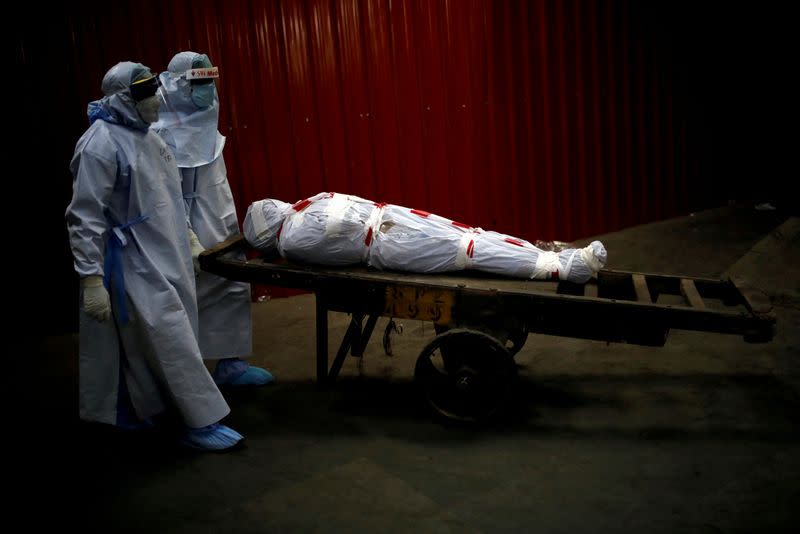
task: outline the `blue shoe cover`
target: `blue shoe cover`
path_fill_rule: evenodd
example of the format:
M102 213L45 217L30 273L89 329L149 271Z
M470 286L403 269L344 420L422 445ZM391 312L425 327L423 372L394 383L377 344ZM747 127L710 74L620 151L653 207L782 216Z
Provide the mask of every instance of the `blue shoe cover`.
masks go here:
M271 373L264 369L259 367L249 366L247 370L237 378L229 381L227 385L236 386L263 386L271 383L274 381L274 377Z
M238 358L226 358L218 361L213 376L215 383L219 386L261 386L266 385L274 381L274 376L270 373L262 368L251 366L245 361Z
M188 428L182 439L180 440L180 444L195 449L213 451L218 451L232 448L242 441L244 437L233 429L218 423L216 423L208 426L196 429Z

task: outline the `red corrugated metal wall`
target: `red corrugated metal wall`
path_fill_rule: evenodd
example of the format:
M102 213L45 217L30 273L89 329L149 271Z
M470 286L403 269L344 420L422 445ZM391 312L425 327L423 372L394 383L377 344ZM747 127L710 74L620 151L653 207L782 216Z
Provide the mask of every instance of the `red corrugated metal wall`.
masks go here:
M325 190L347 192L373 199L419 207L474 224L530 238L572 239L685 212L688 208L686 181L704 154L687 154L686 129L704 127L689 105L688 87L671 55L674 49L649 12L641 12L627 2L475 1L308 1L230 3L216 5L214 32L174 39L177 47L208 51L222 69L223 129L230 141L227 155L240 206L267 195L292 201Z
M574 239L684 212L688 209L686 183L702 154L688 154L686 137L692 126L703 127L690 105L687 85L674 56L677 48L658 20L659 13L626 1L351 0L286 0L278 1L186 1L156 2L79 3L76 12L67 13L73 37L75 69L81 73L80 101L71 104L82 111L86 101L98 96L97 86L104 71L119 59L139 59L155 69L163 69L174 52L187 49L207 52L221 69L222 132L229 137L225 155L240 211L251 201L268 195L290 201L326 190L347 192L373 199L414 206L481 226L531 238ZM142 12L155 16L135 22Z
M86 102L98 98L102 74L118 60L137 60L162 71L174 53L189 49L207 53L222 71L218 85L222 106L220 130L229 138L224 154L241 219L248 203L270 195L290 202L326 189L419 208L476 225L528 238L573 240L722 203L714 191L702 69L698 69L704 28L697 6L660 2L551 0L421 0L127 1L105 2L84 0L55 6L45 15L28 10L11 29L17 34L16 67L28 80L32 125L47 121L54 139L53 155L39 156L45 171L60 177L58 206L62 213L69 199L68 162L75 142L86 126ZM35 105L43 99L60 115L56 123ZM68 81L53 92L53 79Z

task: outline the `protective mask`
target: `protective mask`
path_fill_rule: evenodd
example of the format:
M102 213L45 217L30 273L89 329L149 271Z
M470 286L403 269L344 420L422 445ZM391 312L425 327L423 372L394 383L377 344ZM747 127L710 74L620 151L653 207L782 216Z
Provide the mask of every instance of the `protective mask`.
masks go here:
M212 105L214 98L214 83L200 85L202 84L192 85L191 99L198 108L206 108Z
M136 103L136 108L143 121L147 123L153 123L158 121L159 116L160 102L158 96L154 95Z

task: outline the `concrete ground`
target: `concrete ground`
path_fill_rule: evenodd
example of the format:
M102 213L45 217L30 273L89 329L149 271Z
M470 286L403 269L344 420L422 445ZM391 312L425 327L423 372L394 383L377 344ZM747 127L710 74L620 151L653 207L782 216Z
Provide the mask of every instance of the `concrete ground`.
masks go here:
M443 424L430 417L412 382L415 357L434 334L431 324L405 320L403 333L392 338L394 356L385 356L380 341L387 319L381 319L363 359L348 357L335 387L325 391L314 387L314 298L306 295L254 303L254 363L272 369L279 382L264 389L225 392L233 411L226 423L247 436L244 448L225 454L198 453L177 448L170 431L131 435L78 422L75 335L34 339L33 367L24 364L6 373L12 416L5 437L22 448L7 454L6 490L12 497L5 523L21 521L27 531L52 526L80 531L200 533L211 532L509 532L572 533L595 532L701 533L794 531L800 503L800 328L799 221L780 212L733 206L599 236L609 251L608 268L710 277L732 274L766 291L776 308L778 336L768 344L749 344L734 336L672 330L665 346L658 348L532 335L516 358L522 380L513 406L494 423L474 428ZM347 326L347 315L331 313L331 352Z

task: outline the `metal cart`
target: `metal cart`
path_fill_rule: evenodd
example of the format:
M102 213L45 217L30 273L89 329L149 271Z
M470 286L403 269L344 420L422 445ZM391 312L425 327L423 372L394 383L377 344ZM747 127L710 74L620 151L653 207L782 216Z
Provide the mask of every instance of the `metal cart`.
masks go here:
M492 417L504 404L512 391L517 370L513 357L525 343L529 333L656 346L663 346L671 328L739 335L747 342L770 342L777 323L768 297L736 280L722 280L606 270L586 284L552 281L518 280L470 272L429 275L378 271L365 267L334 268L292 264L278 258L259 257L240 234L200 254L201 269L229 279L310 291L316 295L316 362L318 384L328 384L336 378L348 353L361 357L379 317L432 321L438 335L419 353L414 374L434 412L451 420L476 421ZM330 367L328 362L328 310L350 314L351 321ZM254 259L241 260L242 251Z

